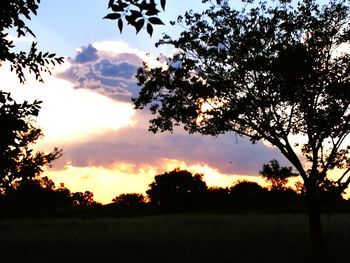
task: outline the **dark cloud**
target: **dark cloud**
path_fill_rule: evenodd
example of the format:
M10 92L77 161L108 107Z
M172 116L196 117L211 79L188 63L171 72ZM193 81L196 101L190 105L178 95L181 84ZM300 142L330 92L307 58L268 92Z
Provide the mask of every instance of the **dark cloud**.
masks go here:
M139 89L136 83L135 75L138 67L142 66L142 60L137 55L128 53L117 54L99 51L91 45L86 46L88 47L83 47L76 57L70 60L71 66L68 70L59 74L59 77L70 81L75 84L77 88L82 88L94 90L94 91L110 97L116 100L126 101L130 101L131 97L137 96Z
M91 45L86 46L88 47L82 47L82 51L77 54L74 60L75 63L84 63L94 61L96 61L98 58L97 50Z
M132 79L134 76L138 67L135 66L128 63L122 63L116 64L112 63L107 59L102 59L100 62L94 65L94 68L96 72L100 72L102 77L119 77L127 79Z

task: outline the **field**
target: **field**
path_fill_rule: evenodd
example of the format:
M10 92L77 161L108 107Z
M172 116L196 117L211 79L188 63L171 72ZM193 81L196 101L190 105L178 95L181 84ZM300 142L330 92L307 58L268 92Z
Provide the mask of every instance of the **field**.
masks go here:
M307 218L302 215L254 215L181 215L126 218L70 219L27 219L5 220L0 221L0 262L104 262L153 262L249 262L310 262L309 258L310 244L307 225ZM349 262L348 255L344 252L350 251L350 215L326 215L322 218L329 252L331 251L332 262Z

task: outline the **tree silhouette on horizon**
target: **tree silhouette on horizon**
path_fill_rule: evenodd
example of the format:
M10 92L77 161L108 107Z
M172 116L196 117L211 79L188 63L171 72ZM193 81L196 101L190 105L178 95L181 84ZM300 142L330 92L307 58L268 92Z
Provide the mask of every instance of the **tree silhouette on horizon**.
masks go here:
M269 163L263 165L263 167L261 171L259 171L259 174L265 179L267 183L269 183L271 189L274 190L284 190L286 187L287 182L288 184L288 179L292 177L297 177L299 173L295 173L292 171L292 167L282 167L276 159L272 159Z
M196 209L196 207L200 206L201 200L207 189L206 183L202 179L202 174L196 174L192 175L191 171L176 169L172 171L163 173L155 176L154 180L149 186L149 188L146 192L150 202L153 206L157 206L166 210L170 210L174 211L179 210L185 210L188 208Z

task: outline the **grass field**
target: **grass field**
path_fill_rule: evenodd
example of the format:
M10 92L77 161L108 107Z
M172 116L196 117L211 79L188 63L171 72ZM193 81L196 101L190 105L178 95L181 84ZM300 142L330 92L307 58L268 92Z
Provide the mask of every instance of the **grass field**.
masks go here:
M38 219L4 220L0 221L0 262L115 262L219 262L309 262L310 241L309 240L306 216L297 215L174 215L172 216L157 216L130 218L68 219ZM328 247L328 251L332 251L332 262L349 262L350 258L346 253L350 250L350 215L332 215L323 217L323 224Z

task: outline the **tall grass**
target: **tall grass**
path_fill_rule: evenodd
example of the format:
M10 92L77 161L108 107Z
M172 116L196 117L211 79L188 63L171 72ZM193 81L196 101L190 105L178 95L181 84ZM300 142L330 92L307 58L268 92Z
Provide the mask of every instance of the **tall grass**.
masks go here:
M310 243L307 224L307 217L302 215L180 215L171 216L155 216L134 218L92 219L36 219L6 220L0 221L0 262L130 262L258 262L309 262ZM343 251L349 251L350 223L350 215L323 216L323 223L329 252L332 257L331 262L347 262L348 257Z

